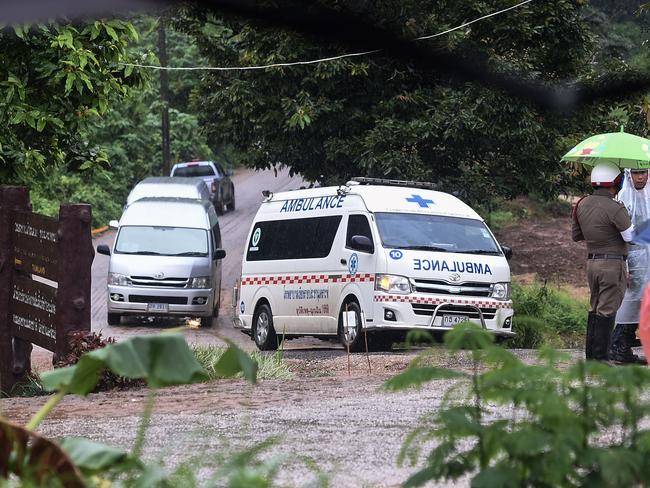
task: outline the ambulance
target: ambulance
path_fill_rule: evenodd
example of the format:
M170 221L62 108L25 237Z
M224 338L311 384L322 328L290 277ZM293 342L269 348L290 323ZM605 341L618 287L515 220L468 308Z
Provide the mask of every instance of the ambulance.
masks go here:
M499 244L483 220L473 209L452 195L433 190L433 184L371 178L356 178L342 186L306 189L273 194L267 192L250 229L242 263L242 274L233 291L234 326L250 335L260 350L275 350L282 340L305 336L337 338L352 351L371 349L389 349L394 340L411 330L446 331L463 321L472 321L498 336L512 336L513 311L508 260L513 252Z

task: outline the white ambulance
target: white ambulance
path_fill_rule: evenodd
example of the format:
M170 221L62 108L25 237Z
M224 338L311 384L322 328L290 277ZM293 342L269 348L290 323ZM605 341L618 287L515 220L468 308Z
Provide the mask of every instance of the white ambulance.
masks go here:
M367 339L373 349L389 348L398 335L413 329L444 331L467 319L500 336L511 336L513 310L510 298L510 270L507 262L511 249L499 245L481 217L467 205L450 194L430 190L431 184L357 177L344 186L307 189L268 195L258 210L250 231L243 258L241 279L236 284L233 295L234 326L251 335L260 350L275 350L281 340L303 336L336 337L353 351L363 350Z

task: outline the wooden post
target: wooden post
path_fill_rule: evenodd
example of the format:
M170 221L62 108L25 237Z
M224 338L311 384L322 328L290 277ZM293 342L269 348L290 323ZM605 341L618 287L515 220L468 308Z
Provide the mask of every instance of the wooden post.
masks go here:
M30 368L30 362L31 344L16 338L16 354L14 354L14 341L12 341L10 308L13 270L13 211L18 210L30 210L29 191L26 187L8 186L0 186L0 392L9 393L12 388L22 375L28 372Z
M69 351L68 334L73 331L91 331L91 268L94 255L91 232L92 213L90 205L84 204L64 204L60 206L59 219L59 228L57 233L58 243L58 287L56 301L56 343L53 360L55 363L63 358Z

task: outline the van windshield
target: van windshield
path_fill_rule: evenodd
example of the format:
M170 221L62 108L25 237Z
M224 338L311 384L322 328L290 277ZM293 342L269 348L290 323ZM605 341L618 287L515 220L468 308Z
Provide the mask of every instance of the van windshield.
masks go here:
M124 254L173 256L192 256L203 257L208 255L208 234L204 229L152 226L125 226L120 228L115 247L115 253Z
M376 213L376 221L384 248L410 249L473 254L502 255L500 248L484 223L478 220L463 218L433 215L397 213Z

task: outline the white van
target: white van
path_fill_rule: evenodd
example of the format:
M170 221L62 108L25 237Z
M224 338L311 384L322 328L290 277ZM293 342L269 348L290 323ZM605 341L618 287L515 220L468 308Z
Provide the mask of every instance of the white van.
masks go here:
M136 184L127 197L126 206L127 206L140 199L150 197L171 197L203 200L210 201L210 192L206 184L201 178L167 177L148 177Z
M118 325L124 315L157 316L189 316L200 317L202 327L211 326L219 311L222 270L221 262L226 253L221 247L221 235L215 209L209 201L174 198L144 198L134 202L126 208L118 224L118 230L112 250L105 244L97 246L97 253L110 256L107 285L107 320L109 325Z
M389 348L397 334L414 329L444 331L465 320L473 321L497 335L511 336L513 310L510 298L510 271L507 261L511 249L499 245L481 217L467 205L452 195L427 189L431 184L367 178L357 178L340 187L327 187L270 194L261 205L251 227L242 264L242 275L233 292L234 326L251 335L261 350L275 350L281 340L302 336L337 337L354 352L365 348L364 328L373 348Z

